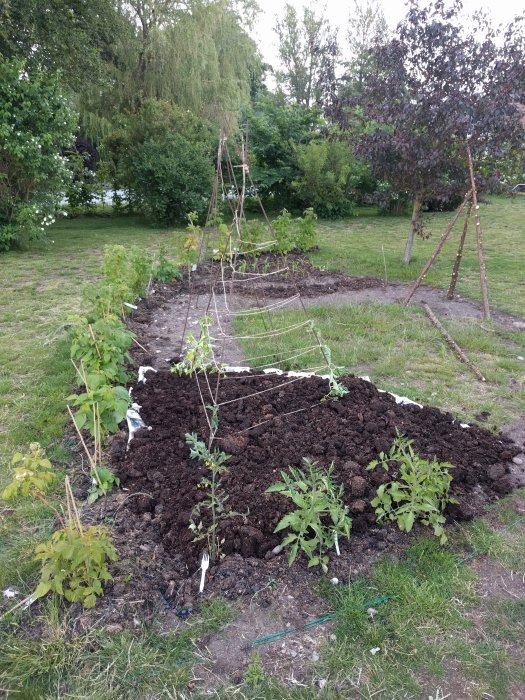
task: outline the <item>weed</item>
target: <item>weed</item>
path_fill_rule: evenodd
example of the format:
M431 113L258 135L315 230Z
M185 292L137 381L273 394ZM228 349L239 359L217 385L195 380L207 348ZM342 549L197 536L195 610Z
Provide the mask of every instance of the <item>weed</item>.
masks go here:
M380 465L388 472L390 462L398 462L401 481L393 481L380 485L375 498L371 501L380 522L386 518L396 521L401 531L410 532L416 519L433 528L434 534L443 544L448 540L443 527L445 519L442 513L447 504L458 502L448 495L452 478L448 470L455 467L447 462L439 463L436 456L430 461L421 458L412 448L412 441L398 433L388 454L381 452L378 460L371 461L366 469L372 470Z
M244 683L251 688L255 688L265 681L265 675L260 656L256 652L252 652L250 656L250 660L245 670L244 677Z
M289 466L290 475L284 471L280 472L284 482L279 482L266 489L266 493L280 493L293 501L298 508L283 517L275 529L275 533L289 527L290 532L282 542L282 547L290 545L289 563L290 567L296 558L299 547L307 554L309 567L320 565L323 571L327 572L329 559L325 552L336 544L338 535L345 535L349 540L352 521L348 515L348 508L343 503L343 485L337 487L332 480L333 464L326 470L318 468L316 462L303 458L306 471Z
M225 463L232 457L217 449L210 451L204 442L198 440L197 435L193 433L185 435L187 444L191 445L190 456L194 459L202 460L212 476L203 476L197 487L206 491L206 497L193 508L189 527L195 536L194 541L207 540L210 556L212 560L219 557L221 543L218 538L218 528L221 520L242 515L236 512L224 510L228 496L221 487L222 481L220 477L228 471ZM208 510L211 516L211 523L206 527L200 518L203 509Z

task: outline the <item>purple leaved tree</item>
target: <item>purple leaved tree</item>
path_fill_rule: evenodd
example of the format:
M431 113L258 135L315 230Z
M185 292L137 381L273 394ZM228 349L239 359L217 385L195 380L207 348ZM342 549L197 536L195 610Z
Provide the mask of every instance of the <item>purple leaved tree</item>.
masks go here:
M525 102L525 16L517 17L506 27L493 27L481 12L468 17L462 14L462 0L447 2L435 0L424 7L420 1L410 0L406 17L398 26L394 38L371 49L370 69L366 77L361 104L368 126L358 145L358 152L369 161L375 178L388 181L396 193L407 193L412 203L412 222L403 258L405 263L410 263L415 235L421 229L421 213L426 199L448 199L453 195L462 195L470 188L467 157L467 144L471 150L480 186L499 171L505 162L524 150L525 134L520 118L519 104Z

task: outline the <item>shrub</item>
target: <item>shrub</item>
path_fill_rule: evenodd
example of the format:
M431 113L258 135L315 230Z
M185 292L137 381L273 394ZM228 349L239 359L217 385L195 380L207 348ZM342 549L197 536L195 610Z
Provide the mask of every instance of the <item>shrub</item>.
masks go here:
M93 373L86 377L86 389L84 393L71 395L65 399L78 409L75 415L75 421L78 428L87 430L100 441L106 432L117 433L119 424L125 419L128 408L131 402L129 394L124 386L112 386L106 383L105 375Z
M15 61L7 62L0 57L0 251L19 246L26 241L44 236L46 228L53 223L60 204L60 194L71 176L61 155L61 149L72 142L75 123L74 116L56 78L37 71L27 75L22 63Z
M72 360L82 365L84 370L88 375L93 373L104 376L106 383L126 383L128 376L125 367L125 363L132 360L129 352L134 336L118 318L114 317L98 318L93 323L89 323L86 318L79 318L73 328L70 354Z
M337 218L352 215L354 210L354 201L353 186L361 174L361 167L348 144L335 140L322 140L300 145L297 150L297 162L301 174L292 183L298 199L305 206L311 206L322 218Z
M49 460L45 457L45 452L41 447L39 443L31 443L28 454L24 455L18 452L14 454L11 463L14 469L13 481L5 487L1 497L5 500L9 500L20 495L25 496L39 497L47 492L48 488L55 479L56 475Z
M133 186L143 211L156 224L166 226L183 221L188 211L195 211L201 218L206 212L213 181L213 167L205 144L193 143L178 134L170 136L165 143L156 143L152 142L144 144L136 154Z
M278 252L285 254L294 250L302 252L306 252L317 247L318 243L316 223L317 217L312 208L306 209L302 218L292 218L291 214L285 208L278 217L271 222L277 242L275 246Z
M157 256L153 264L153 278L162 282L168 283L175 279L180 278L180 271L176 264L170 261L167 257L167 251L165 247L161 245Z

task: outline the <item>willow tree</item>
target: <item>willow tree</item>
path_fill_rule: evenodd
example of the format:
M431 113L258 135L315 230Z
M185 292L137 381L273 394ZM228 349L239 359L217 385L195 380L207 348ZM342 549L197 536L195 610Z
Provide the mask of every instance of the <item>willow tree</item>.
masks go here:
M468 188L467 144L471 148L477 171L488 177L497 172L504 161L518 149L523 149L524 135L517 104L525 102L525 37L523 17L517 18L506 28L494 28L480 12L469 18L462 17L462 0L455 0L448 6L441 0L423 6L419 0L410 0L406 17L397 28L396 36L390 41L373 49L370 72L366 76L362 100L365 116L372 125L361 140L358 151L370 162L375 178L389 181L396 192L408 194L412 201L412 222L403 258L405 263L410 262L414 239L421 226L421 213L425 200L463 194Z
M256 43L249 36L245 27L252 17L254 4L250 2L238 3L227 0L188 0L184 2L169 0L134 0L123 4L123 10L135 29L134 56L127 56L127 64L121 84L130 107L136 108L143 99L152 98L170 101L199 115L221 121L227 113L237 113L249 99L252 76L262 70Z

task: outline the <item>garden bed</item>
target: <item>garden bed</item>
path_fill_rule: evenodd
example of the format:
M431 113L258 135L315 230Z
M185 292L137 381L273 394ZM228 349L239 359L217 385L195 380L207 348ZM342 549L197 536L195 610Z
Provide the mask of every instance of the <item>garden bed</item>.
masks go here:
M232 286L228 285L228 290L240 296L248 296L259 295L271 298L278 298L300 293L303 298L344 291L355 291L380 287L384 286L384 282L376 278L350 276L344 273L324 270L313 266L309 259L302 253L290 253L286 255L271 252L261 254L256 257L252 256L240 257L236 264L236 272ZM212 285L217 285L222 280L230 282L232 275L232 268L226 263L221 270L220 262L212 261L198 266L197 271L192 274L189 281L186 275L180 284L182 291L194 293L209 293Z
M267 487L280 479L280 471L290 465L300 465L302 457L310 457L327 467L333 461L335 482L344 484L345 498L354 524L351 541L342 543L340 559L331 552L330 576L348 572L369 551L383 550L405 539L393 526L378 527L370 502L379 484L396 476L396 469L367 471L368 463L390 447L398 429L414 440L414 449L423 457L437 457L454 465L451 493L459 502L447 508L447 520L465 519L482 512L483 505L512 490L514 483L509 464L519 450L510 439L475 426L464 427L450 415L433 408L398 404L392 395L378 391L370 382L350 376L342 380L350 392L339 401L321 402L328 389L328 382L320 377L300 378L271 375L232 373L220 378L218 403L229 402L221 407L217 446L232 457L222 485L229 496L228 508L244 515L222 521L220 532L224 557L219 566L211 568L207 590L216 589L232 597L242 593L252 593L287 566L283 554L275 559L272 551L282 538L272 532L283 515L290 510L290 501L278 494L265 494ZM140 430L126 452L127 435L120 433L112 444L113 465L130 496L119 524L130 554L141 542L125 527L128 507L130 520L140 519L149 530L165 564L163 578L178 583L196 574L204 542L194 542L188 526L192 509L205 495L197 486L205 467L190 456L185 434L195 432L204 440L209 431L195 378L180 377L166 370L148 376L147 383L134 388L134 399L142 406L141 415L152 431ZM205 377L198 378L204 397L209 391ZM297 569L306 575L306 562L300 558ZM241 568L246 585L238 585ZM210 377L214 388L217 375Z

